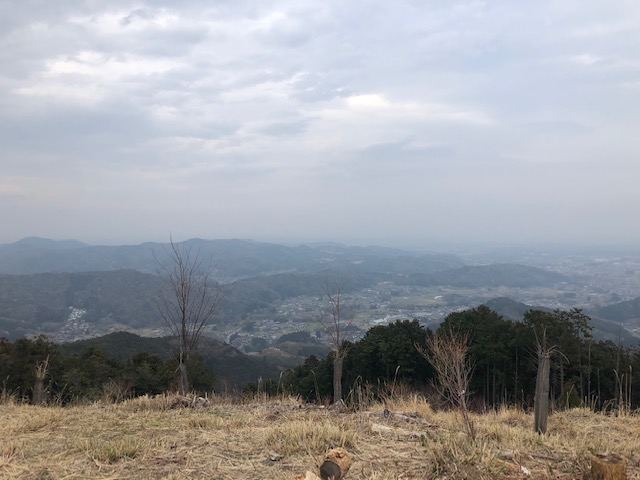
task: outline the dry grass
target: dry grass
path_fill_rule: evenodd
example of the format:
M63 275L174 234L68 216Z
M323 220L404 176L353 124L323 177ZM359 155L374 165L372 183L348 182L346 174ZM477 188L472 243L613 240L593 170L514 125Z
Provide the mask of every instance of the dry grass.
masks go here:
M550 415L548 435L542 436L533 433L533 417L518 410L505 409L497 413L473 416L478 438L472 442L465 433L460 416L453 412L434 412L420 396L386 402L391 414L386 417L380 404L365 412L347 413L299 404L295 398L239 404L221 398L213 400L213 406L203 409L170 409L171 395L155 398L145 397L116 405L104 404L63 408L22 405L15 402L0 403L0 478L59 479L99 478L106 479L293 479L297 474L317 467L325 451L335 446L344 446L354 455L354 462L347 478L374 480L445 478L454 479L505 479L509 478L558 479L580 478L589 467L591 453L617 453L629 458L629 478L640 478L640 416L613 417L579 409ZM525 476L522 466L531 474Z

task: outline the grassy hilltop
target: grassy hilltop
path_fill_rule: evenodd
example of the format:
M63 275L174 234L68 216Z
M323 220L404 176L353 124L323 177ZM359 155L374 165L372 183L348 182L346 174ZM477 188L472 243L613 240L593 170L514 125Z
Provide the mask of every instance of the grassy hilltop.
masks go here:
M223 399L214 399L211 406L198 409L183 408L171 409L172 396L142 397L117 404L95 404L62 408L22 405L7 399L0 405L0 478L64 479L292 479L308 470L317 471L317 464L327 449L342 445L353 454L355 460L346 478L374 480L447 478L452 479L580 479L589 468L591 453L619 453L629 460L628 478L640 478L640 417L636 415L613 416L577 409L551 414L548 435L540 436L532 431L533 417L521 411L509 409L472 417L478 433L475 443L464 433L459 416L451 412L435 412L419 397L390 401L388 407L391 414L386 418L381 405L373 405L358 411L341 412L302 404L292 397L278 400L255 399L250 403L232 403Z

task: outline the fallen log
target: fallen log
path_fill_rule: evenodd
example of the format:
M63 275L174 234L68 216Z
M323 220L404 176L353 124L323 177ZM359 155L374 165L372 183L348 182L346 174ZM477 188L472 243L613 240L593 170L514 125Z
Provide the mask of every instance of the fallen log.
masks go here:
M338 447L331 450L325 455L325 459L320 468L320 476L322 480L341 480L345 477L351 466L351 455L343 448Z

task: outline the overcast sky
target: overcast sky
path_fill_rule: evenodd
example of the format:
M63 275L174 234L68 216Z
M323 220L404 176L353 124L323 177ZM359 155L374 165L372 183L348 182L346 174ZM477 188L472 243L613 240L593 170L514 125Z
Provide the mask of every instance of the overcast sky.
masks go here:
M189 237L324 240L370 243L429 240L632 244L640 241L640 6L637 1L566 0L465 2L431 1L140 1L0 1L0 244L33 235L57 239L74 238L92 243L133 243Z

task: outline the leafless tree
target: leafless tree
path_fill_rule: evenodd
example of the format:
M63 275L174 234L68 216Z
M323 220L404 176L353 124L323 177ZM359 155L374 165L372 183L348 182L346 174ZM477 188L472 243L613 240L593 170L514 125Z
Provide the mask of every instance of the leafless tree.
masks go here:
M33 403L37 405L45 403L45 395L44 380L48 372L49 368L49 355L47 355L46 359L37 362L34 370L35 376L35 380L33 394Z
M469 415L467 401L470 394L469 385L473 371L473 367L468 355L469 345L469 336L450 331L445 334L436 333L426 338L427 348L416 344L419 353L432 365L436 372L437 380L436 386L440 394L451 403L453 407L461 411L467 432L471 438L475 438L475 429Z
M343 315L345 307L343 294L344 286L337 279L333 272L330 272L325 275L324 282L322 286L324 296L328 303L327 309L321 313L319 321L324 327L330 337L334 355L333 364L333 397L334 403L342 401L342 380L344 360L347 354L347 350L344 344L343 331Z
M181 394L185 395L189 390L189 382L187 372L187 366L205 328L214 316L222 296L222 289L213 279L213 265L211 261L205 262L199 251L192 251L192 247L185 243L176 243L170 237L170 245L163 247L168 260L162 261L154 254L158 272L165 282L164 287L157 296L158 309L171 334L179 339L179 348L178 367L180 379L179 387Z

